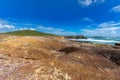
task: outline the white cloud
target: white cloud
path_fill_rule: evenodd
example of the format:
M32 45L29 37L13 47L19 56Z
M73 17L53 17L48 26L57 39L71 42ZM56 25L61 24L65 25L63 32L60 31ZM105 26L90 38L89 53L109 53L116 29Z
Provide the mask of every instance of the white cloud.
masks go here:
M98 27L105 27L103 28L108 27L119 27L120 26L120 22L112 21L108 21L110 22L105 22L98 25Z
M78 0L78 3L82 5L83 6L88 6L92 4L93 3L92 0Z
M17 27L13 29L13 31L24 30L37 30L35 28L29 27Z
M4 24L6 25L4 25L0 23L0 29L12 29L16 28L12 25Z
M93 22L93 20L87 17L85 17L81 20L88 22Z
M81 30L84 35L91 36L98 36L111 37L120 37L120 22L110 21L108 22L106 22L96 25L96 28L94 29L83 29Z
M16 28L14 26L8 23L8 21L0 18L0 29L6 29L4 28L9 29L11 29Z
M63 29L50 27L40 26L39 26L35 28L37 30L48 33L52 34L63 35L77 35L75 32L67 31Z
M29 30L36 30L34 28L30 28Z
M27 27L24 27L20 28L16 28L16 30L28 30L28 28Z
M65 35L67 36L68 35L77 35L77 33L69 31L56 31L52 32L48 32L52 34L62 35L66 36Z
M78 35L74 32L69 31L59 28L55 28L51 27L41 26L35 24L23 23L18 23L10 22L7 20L1 19L0 17L0 33L13 31L22 30L35 30L43 32L48 33L59 35Z
M95 4L99 4L105 2L105 0L78 0L78 2L81 6L85 7Z
M39 26L36 28L40 30L53 31L65 31L63 29L59 29L50 27Z
M120 5L118 5L114 7L109 11L112 12L116 12L116 13L120 12Z
M0 31L1 33L9 31L12 31L15 27L15 26L11 24L10 25L8 21L0 18Z
M13 31L22 30L35 30L48 33L60 35L76 35L76 33L74 32L68 31L60 28L56 28L43 26L39 26L35 24L23 23L18 23L10 22L6 20L0 18L0 33Z
M30 27L33 25L29 26L31 25L26 23L18 23L10 22L4 19L1 19L0 17L0 33L13 31L22 30L35 30L34 27ZM20 25L22 24L22 26Z

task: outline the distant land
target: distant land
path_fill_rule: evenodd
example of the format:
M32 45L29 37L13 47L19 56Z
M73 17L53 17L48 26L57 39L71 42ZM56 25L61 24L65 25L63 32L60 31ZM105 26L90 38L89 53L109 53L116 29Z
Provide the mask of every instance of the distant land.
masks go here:
M0 34L4 34L13 35L20 36L57 36L57 35L45 33L32 30L21 30L19 31L15 31L3 33Z
M20 30L18 31L13 31L9 32L1 33L0 34L4 34L7 35L5 34L10 35L23 36L57 36L65 38L69 38L68 39L70 38L77 39L86 39L88 38L82 35L78 35L68 36L61 36L59 35L46 33L33 30Z

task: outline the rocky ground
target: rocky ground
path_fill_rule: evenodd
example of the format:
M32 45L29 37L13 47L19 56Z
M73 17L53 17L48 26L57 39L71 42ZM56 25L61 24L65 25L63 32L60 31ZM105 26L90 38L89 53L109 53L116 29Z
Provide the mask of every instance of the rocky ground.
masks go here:
M70 41L56 37L24 37L10 36L8 35L3 37L3 34L0 39L0 80L120 80L120 53L120 49L119 47L103 45L95 45L88 43L82 43Z

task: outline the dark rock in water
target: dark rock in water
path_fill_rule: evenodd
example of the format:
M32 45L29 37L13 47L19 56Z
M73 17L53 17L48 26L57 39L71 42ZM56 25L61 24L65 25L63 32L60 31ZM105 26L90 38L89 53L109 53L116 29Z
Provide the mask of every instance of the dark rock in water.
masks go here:
M87 37L80 35L82 36L65 36L65 38L69 38L76 39L87 39Z
M88 41L76 41L74 42L84 43L88 43L92 44L92 42Z
M120 43L115 43L115 46L120 46Z

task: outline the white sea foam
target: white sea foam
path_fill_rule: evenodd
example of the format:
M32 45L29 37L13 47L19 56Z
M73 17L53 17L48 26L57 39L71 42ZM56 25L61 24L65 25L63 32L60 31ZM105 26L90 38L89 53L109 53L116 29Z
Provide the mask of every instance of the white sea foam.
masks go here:
M87 39L86 40L86 41L90 41L101 42L117 42L119 41L111 40L101 40L89 38ZM77 39L80 40L82 39Z
M120 41L113 40L101 39L87 38L89 39L71 39L69 40L81 41L88 42L97 43L100 44L98 43L103 44L112 44L120 42Z

